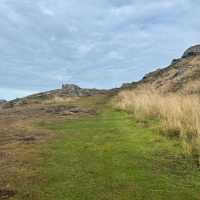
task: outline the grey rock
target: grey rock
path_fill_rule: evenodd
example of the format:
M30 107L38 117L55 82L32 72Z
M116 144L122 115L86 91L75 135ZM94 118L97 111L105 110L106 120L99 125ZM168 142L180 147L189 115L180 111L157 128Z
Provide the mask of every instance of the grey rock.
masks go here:
M63 88L59 91L57 92L64 96L69 96L73 97L75 96L79 97L86 96L92 96L98 94L107 92L107 90L90 89L84 89L79 87L79 86L72 84L63 84L62 87Z
M187 49L184 53L182 57L183 58L185 58L191 56L195 56L200 55L200 45L196 45L194 46L193 46Z
M69 96L84 96L83 90L78 86L73 84L63 84L62 87L62 91L63 95L64 93L68 95Z
M173 59L171 63L171 65L174 65L181 61L181 59Z

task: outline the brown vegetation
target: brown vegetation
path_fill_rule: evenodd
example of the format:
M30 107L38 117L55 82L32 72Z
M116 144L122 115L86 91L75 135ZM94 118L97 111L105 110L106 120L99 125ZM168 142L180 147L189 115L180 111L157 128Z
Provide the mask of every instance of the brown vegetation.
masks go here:
M95 116L101 103L109 98L105 95L99 95L95 96L81 97L52 98L51 100L35 101L28 101L28 103L15 104L12 108L0 108L0 181L0 199L8 199L18 195L18 193L22 193L25 195L24 199L33 199L27 194L32 194L32 191L27 191L26 187L30 186L36 182L40 182L44 180L40 175L37 167L43 158L40 149L43 145L59 138L54 132L37 127L36 124L43 122L54 122L56 123L64 121L67 119L78 119L84 117L91 117ZM24 188L24 191L18 191L20 188ZM39 199L39 197L35 197L34 199Z

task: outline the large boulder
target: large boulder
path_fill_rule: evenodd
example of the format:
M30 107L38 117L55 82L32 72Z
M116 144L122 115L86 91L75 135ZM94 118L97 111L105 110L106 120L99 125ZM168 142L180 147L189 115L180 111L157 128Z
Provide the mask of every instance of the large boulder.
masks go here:
M108 91L106 90L90 89L80 88L79 86L72 84L63 84L62 87L61 91L60 89L59 92L60 94L73 97L89 96L91 96L102 93L106 93Z
M79 86L72 84L64 84L63 83L62 88L63 93L65 93L70 96L83 96L82 90Z

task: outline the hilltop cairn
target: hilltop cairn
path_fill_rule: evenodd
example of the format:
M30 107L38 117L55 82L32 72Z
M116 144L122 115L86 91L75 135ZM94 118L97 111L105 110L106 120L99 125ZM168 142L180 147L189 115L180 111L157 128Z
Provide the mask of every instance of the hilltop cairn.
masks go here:
M71 97L75 96L79 97L84 96L92 96L100 93L104 93L108 91L106 90L90 89L88 89L82 88L74 84L64 84L63 83L62 88L60 91L61 94L68 96L73 96Z
M63 84L62 87L62 92L66 93L70 96L83 96L82 90L79 86L72 84Z

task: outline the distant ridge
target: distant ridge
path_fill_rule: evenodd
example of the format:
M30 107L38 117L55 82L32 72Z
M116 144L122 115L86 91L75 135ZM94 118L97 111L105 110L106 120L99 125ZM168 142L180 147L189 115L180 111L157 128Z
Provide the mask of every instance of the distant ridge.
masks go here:
M179 92L191 94L200 94L200 45L196 45L189 48L184 52L182 57L177 59L173 59L171 63L168 67L156 70L145 75L141 80L137 82L127 83L123 84L120 88L116 88L108 90L90 89L80 87L74 84L63 84L61 89L58 89L31 95L24 98L18 99L13 100L6 103L5 100L0 100L0 104L5 104L5 107L11 107L15 105L22 104L27 104L30 102L39 102L45 100L49 100L57 97L61 98L72 97L81 97L92 96L100 94L114 94L122 90L138 88L139 87L148 87L152 89L158 90L163 93L170 92Z
M82 88L74 84L63 84L61 88L62 89L57 89L45 92L43 92L35 94L22 98L18 98L8 102L4 105L4 108L11 108L16 105L23 105L31 103L39 103L43 101L51 100L56 98L60 98L60 99L64 98L68 98L84 97L93 96L103 94L103 95L107 94L111 94L119 90L117 89L107 90L99 89L91 88L93 89L83 88Z

